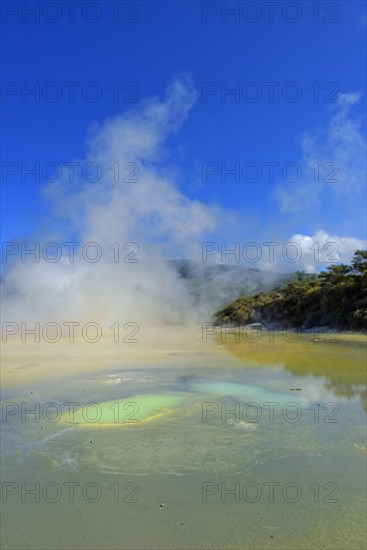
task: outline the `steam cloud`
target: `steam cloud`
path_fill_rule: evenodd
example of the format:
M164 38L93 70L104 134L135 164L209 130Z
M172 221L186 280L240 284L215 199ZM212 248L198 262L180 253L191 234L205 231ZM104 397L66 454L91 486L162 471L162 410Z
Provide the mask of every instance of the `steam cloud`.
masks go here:
M200 250L203 233L214 228L215 214L211 208L184 196L167 176L161 174L157 161L164 153L164 140L182 124L195 101L195 93L190 84L177 79L170 86L165 100L149 99L131 112L107 121L90 135L87 155L82 164L93 162L101 167L102 177L94 183L61 181L48 186L45 191L54 206L55 215L64 217L62 232L51 226L49 235L43 235L41 241L97 243L103 254L99 262L91 263L83 259L81 247L75 251L75 260L71 262L69 253L53 264L41 257L39 264L30 257L23 263L19 261L7 270L3 286L3 318L18 323L23 321L56 322L71 321L109 323L120 321L148 322L158 324L191 320L194 313L193 299L176 273L162 258L172 250L181 250L183 255L195 255L196 247ZM137 182L116 182L111 166L124 170L128 163L138 174ZM130 242L137 243L124 250L124 245ZM117 245L119 249L119 261L116 261ZM69 235L75 235L79 238L70 239ZM115 244L115 252L109 248Z

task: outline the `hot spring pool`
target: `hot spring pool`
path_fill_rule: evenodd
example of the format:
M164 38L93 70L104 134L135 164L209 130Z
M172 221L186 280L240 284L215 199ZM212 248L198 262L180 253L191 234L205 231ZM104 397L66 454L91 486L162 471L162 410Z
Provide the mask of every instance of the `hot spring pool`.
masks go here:
M361 336L340 337L338 341L316 343L309 338L293 344L276 338L274 342L225 344L215 341L199 345L197 332L180 330L174 344L150 345L124 355L107 347L91 358L82 346L71 357L66 345L52 353L39 345L27 359L25 350L9 346L4 362L2 410L2 547L9 549L95 549L210 548L265 549L323 548L358 549L365 544L365 417L366 411L365 352Z

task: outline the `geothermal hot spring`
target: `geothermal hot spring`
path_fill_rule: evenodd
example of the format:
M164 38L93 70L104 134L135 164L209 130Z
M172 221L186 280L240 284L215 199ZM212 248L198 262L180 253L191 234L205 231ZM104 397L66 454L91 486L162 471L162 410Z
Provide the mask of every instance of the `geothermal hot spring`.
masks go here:
M139 334L138 342L116 343L112 334L94 344L79 339L24 344L10 337L3 351L2 382L2 535L4 548L65 549L235 548L239 549L268 548L361 548L364 536L365 436L365 414L366 410L364 344L361 336L304 333L300 337L285 338L282 333L263 332L259 341L250 342L258 333L249 333L237 343L234 336L222 330L203 332L201 326L179 327L167 326Z
M75 262L63 247L61 260L32 262L32 255L5 266L3 322L8 323L3 338L2 363L1 473L2 489L1 542L6 550L151 549L360 549L364 542L366 367L363 337L359 335L300 334L285 338L282 333L243 333L238 342L232 333L202 329L217 308L213 296L198 305L162 259L181 257L200 260L201 242L214 232L216 222L231 223L225 211L187 198L171 180L175 172L158 163L168 158L164 139L181 125L194 100L192 91L176 81L163 102L153 99L142 103L136 111L109 120L90 134L85 161L100 164L104 176L95 183L79 181L50 184L44 192L57 213L41 226L42 241L66 243L76 235L81 243L95 243L84 256L78 247ZM115 182L111 166L132 167L139 168L137 181ZM71 328L77 322L75 339L65 330L55 336L55 325ZM101 339L93 331L93 323L103 327ZM96 247L103 253L101 260L93 264ZM39 323L41 337L36 342L35 323ZM91 330L81 334L80 327L91 323ZM35 250L35 242L26 242L27 249ZM14 255L18 245L8 251Z

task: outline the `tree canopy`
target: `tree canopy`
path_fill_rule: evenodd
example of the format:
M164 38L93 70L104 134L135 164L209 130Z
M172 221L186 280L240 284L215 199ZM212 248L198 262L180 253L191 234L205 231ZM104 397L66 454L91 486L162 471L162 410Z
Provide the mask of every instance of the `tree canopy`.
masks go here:
M330 265L327 270L316 275L296 272L291 279L275 292L264 292L251 296L245 296L240 298L222 309L215 314L215 320L217 324L226 323L247 324L253 322L278 323L285 327L304 328L310 328L314 326L327 326L347 330L367 330L367 250L356 250L351 265L337 264Z

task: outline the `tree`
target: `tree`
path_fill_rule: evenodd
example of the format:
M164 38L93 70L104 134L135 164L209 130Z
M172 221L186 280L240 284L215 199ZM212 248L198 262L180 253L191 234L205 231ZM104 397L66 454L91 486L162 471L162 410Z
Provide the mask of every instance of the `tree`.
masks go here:
M353 270L362 273L367 270L367 250L357 250L355 253L351 263Z

